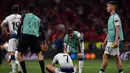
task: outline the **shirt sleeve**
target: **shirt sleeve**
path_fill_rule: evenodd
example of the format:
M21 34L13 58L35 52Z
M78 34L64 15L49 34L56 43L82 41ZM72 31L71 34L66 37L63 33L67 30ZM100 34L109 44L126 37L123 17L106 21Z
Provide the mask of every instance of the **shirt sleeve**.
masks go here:
M81 34L79 32L77 35L77 38L80 38L81 36Z
M53 66L59 61L57 59L57 55L53 58L52 64Z
M114 22L115 26L118 25L120 25L120 20L119 16L116 15L114 18Z
M8 23L8 18L7 17L3 20L2 25L7 25Z

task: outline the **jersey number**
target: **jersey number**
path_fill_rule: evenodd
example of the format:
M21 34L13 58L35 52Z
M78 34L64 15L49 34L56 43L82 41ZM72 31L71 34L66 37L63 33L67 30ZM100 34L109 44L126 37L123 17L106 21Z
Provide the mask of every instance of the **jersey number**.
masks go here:
M62 56L66 57L66 62L68 62L68 55L64 55Z
M18 28L19 22L15 22L11 23L13 24L13 29L15 32Z

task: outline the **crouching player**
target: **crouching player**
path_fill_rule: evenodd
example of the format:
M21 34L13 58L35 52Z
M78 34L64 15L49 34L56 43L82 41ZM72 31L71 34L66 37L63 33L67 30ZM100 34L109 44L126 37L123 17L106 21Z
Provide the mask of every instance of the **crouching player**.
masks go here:
M84 43L82 35L77 31L73 31L73 29L72 28L68 28L67 33L64 39L64 53L69 53L70 52L77 53L79 62L79 73L82 73L83 65L83 61L84 47Z
M50 73L76 73L77 66L73 66L73 63L71 57L66 53L67 54L63 53L60 53L56 55L55 56L52 62L52 65L49 65L49 63L46 67L47 71ZM57 68L53 65L57 64L58 62L60 64L60 68Z

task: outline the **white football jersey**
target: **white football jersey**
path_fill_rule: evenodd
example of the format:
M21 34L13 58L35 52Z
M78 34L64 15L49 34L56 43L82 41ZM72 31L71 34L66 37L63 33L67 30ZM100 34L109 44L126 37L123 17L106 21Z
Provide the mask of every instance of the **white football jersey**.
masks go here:
M52 65L54 65L58 62L60 65L60 67L73 67L73 63L71 57L66 53L67 54L63 53L60 53L56 55L55 56L52 62Z
M8 16L7 16L3 22L6 26L7 24L10 32L15 32L17 35L18 26L20 23L20 21L21 15L17 14L12 14Z

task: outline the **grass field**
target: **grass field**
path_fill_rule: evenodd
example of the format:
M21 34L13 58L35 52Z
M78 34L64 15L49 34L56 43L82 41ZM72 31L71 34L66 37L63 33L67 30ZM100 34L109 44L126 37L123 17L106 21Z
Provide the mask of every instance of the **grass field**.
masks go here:
M101 59L98 59L94 60L85 60L84 63L83 73L99 73L100 68L101 64L102 59L101 61ZM41 73L39 65L37 61L35 60L31 61L26 61L26 64L28 73ZM118 71L114 60L109 60L109 63L105 73L118 73ZM0 73L9 73L11 71L11 67L9 66L8 65L6 61L4 60L3 64L0 66ZM123 65L124 73L130 73L130 61L123 61ZM51 63L51 60L45 60L45 62L46 64ZM75 59L74 62L74 64L77 64L78 63ZM76 72L78 73L78 71ZM48 73L47 71L46 73Z

